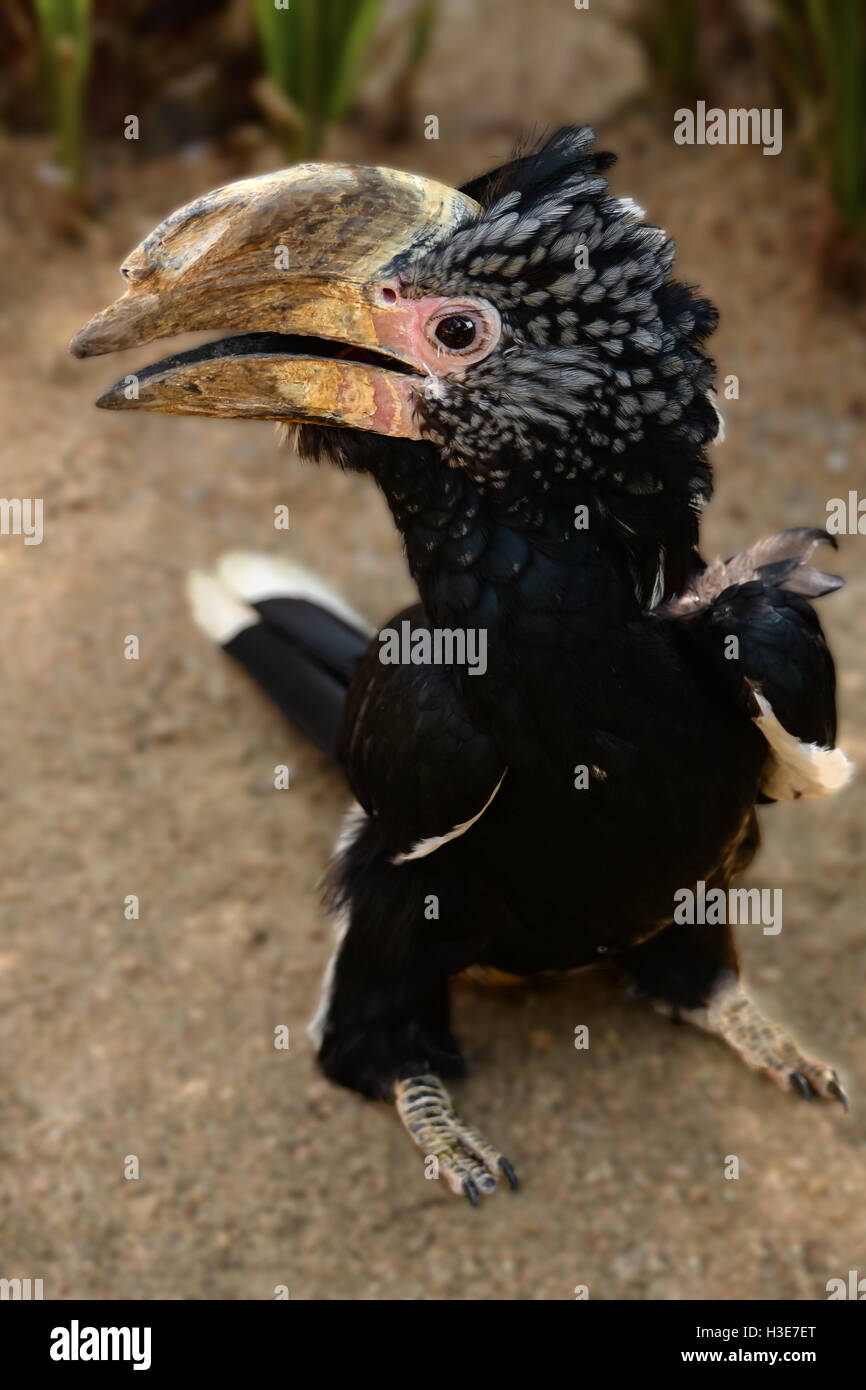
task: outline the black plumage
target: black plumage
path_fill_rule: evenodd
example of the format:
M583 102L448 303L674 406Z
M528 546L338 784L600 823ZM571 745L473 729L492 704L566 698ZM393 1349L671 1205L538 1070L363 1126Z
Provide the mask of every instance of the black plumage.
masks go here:
M717 318L711 304L671 278L674 244L628 201L611 196L603 175L612 158L594 151L591 130L568 129L463 189L481 207L435 244L394 256L382 281L401 304L492 305L501 335L479 361L429 368L413 404L419 437L407 439L300 419L290 433L302 455L370 473L388 500L422 602L386 625L485 632L487 664L482 676L461 665L382 664L379 641L278 584L227 646L313 739L340 763L358 803L332 867L331 898L342 932L315 1032L326 1075L371 1097L394 1098L415 1141L437 1156L451 1185L472 1197L490 1188L504 1160L454 1114L436 1078L460 1074L464 1064L449 1024L449 978L474 964L520 975L611 960L661 1007L723 1035L749 1061L789 1088L843 1098L833 1070L803 1057L785 1034L760 1019L737 984L737 957L729 924L676 925L672 908L677 890L700 882L725 889L756 853L758 802L835 789L846 773L835 743L834 669L810 600L839 584L809 563L821 531L789 531L726 563L706 566L697 551L700 513L712 493L707 448L718 432L711 361L701 349Z

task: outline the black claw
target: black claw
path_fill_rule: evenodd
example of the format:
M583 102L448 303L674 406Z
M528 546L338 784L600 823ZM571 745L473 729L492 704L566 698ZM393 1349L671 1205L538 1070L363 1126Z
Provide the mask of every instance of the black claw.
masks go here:
M475 1207L479 1207L479 1197L477 1188L473 1180L467 1177L463 1181L462 1188L471 1206Z
M812 1101L815 1097L815 1092L806 1076L799 1072L794 1071L790 1073L790 1079L801 1098L807 1101Z
M848 1112L850 1108L848 1097L839 1084L835 1074L827 1086L828 1093L837 1099L842 1105L845 1111Z
M510 1163L504 1158L499 1158L498 1165L505 1177L511 1190L516 1191L519 1185L517 1177Z

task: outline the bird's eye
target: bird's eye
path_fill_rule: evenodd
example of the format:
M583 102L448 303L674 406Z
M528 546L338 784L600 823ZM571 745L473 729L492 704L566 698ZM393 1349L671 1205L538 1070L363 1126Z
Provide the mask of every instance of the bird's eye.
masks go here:
M431 375L461 375L467 369L488 356L500 341L502 329L500 316L494 305L484 300L450 300L433 296L420 302L419 311L423 341L418 344L421 361Z
M460 350L470 347L475 340L477 329L473 319L464 315L450 315L440 320L437 324L435 330L435 336L443 345L452 350Z

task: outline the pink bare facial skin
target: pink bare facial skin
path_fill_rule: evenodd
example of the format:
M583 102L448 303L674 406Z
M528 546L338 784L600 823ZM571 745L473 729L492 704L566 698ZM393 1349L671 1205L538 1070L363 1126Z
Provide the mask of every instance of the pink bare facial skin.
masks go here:
M486 357L496 346L501 336L501 320L497 309L486 300L429 296L420 299L404 297L398 279L380 285L371 314L377 337L383 351L391 353L419 370L435 376L457 373ZM436 327L451 318L470 319L475 326L475 339L465 348L450 348L436 337Z

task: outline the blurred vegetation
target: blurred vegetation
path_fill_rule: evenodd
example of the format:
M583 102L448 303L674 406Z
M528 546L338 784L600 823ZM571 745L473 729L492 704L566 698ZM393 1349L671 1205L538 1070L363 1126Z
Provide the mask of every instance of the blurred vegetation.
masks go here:
M700 6L697 0L646 0L634 13L632 25L646 50L652 71L668 95L689 99L699 94L700 78L699 51Z
M121 7L116 0L4 0L0 8L0 120L13 129L36 132L49 118L57 135L57 158L70 188L82 189L87 148L96 139L119 132L128 113L140 117L141 141L130 154L143 157L260 124L262 116L273 126L291 159L318 154L330 127L356 109L365 79L385 73L385 92L380 92L377 128L385 139L401 138L410 130L413 87L430 45L439 0L405 0L400 6L376 0L126 0Z
M292 0L290 8L277 8L273 0L253 0L262 53L269 77L284 99L285 124L290 128L286 141L289 157L310 156L318 153L327 127L345 116L356 95L362 62L381 14L382 0L330 0L325 5L318 0ZM279 116L280 107L275 101L271 109Z
M723 104L732 82L754 67L755 47L752 25L755 0L633 0L629 24L645 51L652 76L652 98L657 102L693 103L699 98L711 104Z
M84 114L84 97L91 52L91 0L36 0L36 8L41 35L44 66L58 140L60 164L65 173L68 187L75 192L80 191L83 181Z
M418 0L405 25L406 30L404 56L391 90L384 130L386 138L397 140L405 138L409 132L413 90L418 75L426 59L433 35L438 0Z
M693 104L697 98L718 106L782 106L786 141L792 134L811 169L820 177L826 196L827 222L821 254L823 273L849 290L866 277L866 48L866 3L862 0L638 0L630 24L644 47L652 75L652 93L664 103L666 120L671 102Z
M392 86L383 128L386 138L402 138L408 127L413 85L430 45L438 0L419 0L383 32L382 20L383 0L292 0L291 9L276 8L273 0L253 0L262 56L267 72L267 85L258 87L258 95L265 111L284 131L284 142L289 158L308 157L318 154L328 127L344 118L356 102L364 71L381 60L383 49L389 46L403 51Z
M769 55L784 94L797 114L799 128L815 167L823 170L834 205L843 226L854 233L866 230L866 7L861 0L776 0L773 40Z
M359 110L379 138L399 141L412 133L413 89L428 54L439 0L289 0L221 0L59 0L4 0L0 8L0 121L11 132L37 133L51 123L57 136L57 158L69 189L80 192L87 173L87 154L102 141L117 141L127 113L139 115L142 137L127 154L140 159L208 140L261 139L262 117L276 129L289 158L316 156L333 125ZM837 227L834 255L842 235L862 251L866 243L866 3L862 0L634 0L629 26L641 39L651 72L646 95L669 117L670 103L784 106L786 142L794 137L802 158L823 182L829 222ZM533 117L515 108L515 124Z

